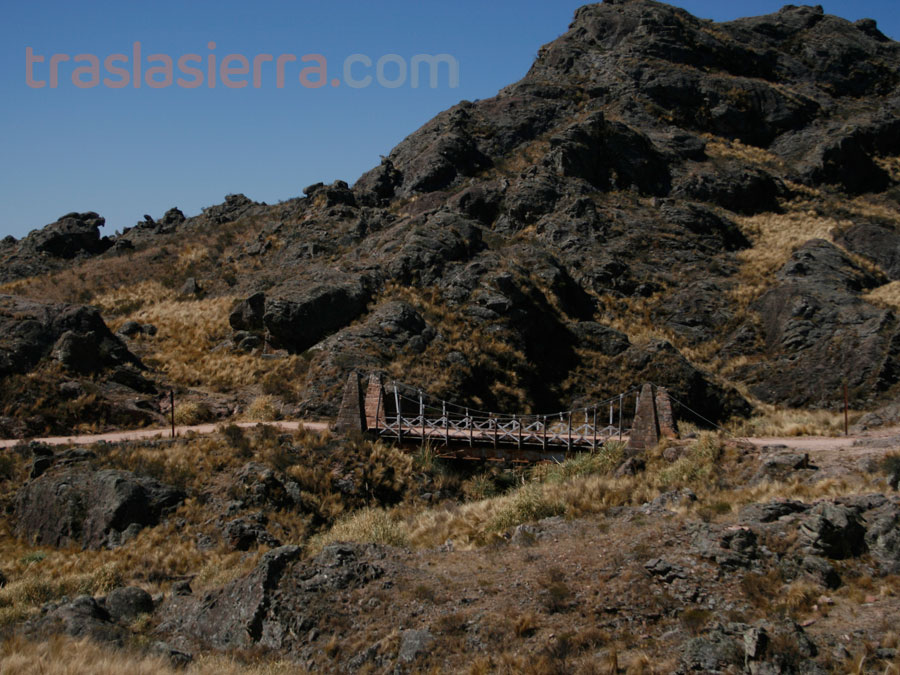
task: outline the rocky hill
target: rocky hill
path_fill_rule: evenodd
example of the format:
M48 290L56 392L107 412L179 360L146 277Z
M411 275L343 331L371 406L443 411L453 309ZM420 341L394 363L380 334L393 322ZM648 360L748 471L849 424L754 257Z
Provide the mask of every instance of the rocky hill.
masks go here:
M354 184L312 185L300 197L269 206L236 194L190 218L176 208L104 238L97 213L72 213L24 238L0 243L0 438L163 423L174 389L178 422L333 415L350 370L374 370L460 403L523 412L573 407L651 380L710 421L751 415L741 432L800 434L830 424L845 383L856 409L893 402L859 423L880 428L849 439L792 439L759 446L697 429L686 409L679 410L681 434L629 458L616 441L563 462L520 467L440 460L427 446L414 454L364 437L221 424L211 435L62 447L24 441L0 452L0 672L99 673L466 672L479 673L897 672L900 556L900 465L897 398L900 373L900 48L868 20L850 23L812 7L787 6L776 14L717 25L652 0L609 0L579 9L567 34L542 48L529 74L488 101L462 102L413 133Z
M230 316L231 337L218 308L216 335L205 335L207 351L221 345L251 353L261 345L303 356L305 377L280 396L294 414L333 414L348 370L377 370L463 403L522 411L554 409L613 394L644 379L664 384L712 420L749 412L751 404L835 407L847 382L854 407L872 406L896 393L900 339L897 306L900 151L900 47L867 19L852 23L808 6L789 6L771 15L715 24L651 0L626 0L587 6L578 11L568 32L543 47L527 76L490 99L457 104L409 136L351 187L342 182L307 187L303 197L268 206L237 195L191 219L175 209L113 237L99 237L97 214L71 214L20 241L5 239L0 250L7 293L99 305L110 322L145 318L163 286L165 300L227 299L238 304ZM131 302L105 297L125 279L133 290ZM229 390L200 375L193 384L220 395Z

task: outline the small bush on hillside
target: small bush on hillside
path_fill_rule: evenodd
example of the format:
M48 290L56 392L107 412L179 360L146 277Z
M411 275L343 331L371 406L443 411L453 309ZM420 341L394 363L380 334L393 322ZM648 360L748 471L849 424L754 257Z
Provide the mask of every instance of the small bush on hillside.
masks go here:
M894 453L885 456L880 463L880 468L888 477L889 484L893 489L897 490L900 483L900 453Z
M212 415L208 407L203 403L192 401L188 401L180 402L176 401L175 410L175 422L179 425L190 426L199 424L209 421Z
M231 423L220 427L220 432L230 447L238 451L238 456L243 456L247 455L250 449L249 441L245 435L243 428L235 424Z
M699 608L688 608L679 617L682 625L691 635L696 636L700 635L712 616L711 612L707 610Z
M490 532L502 532L520 524L537 521L546 518L561 515L565 512L565 506L546 497L539 485L531 483L524 486L511 495L504 504L500 506L491 519L486 529Z
M280 418L280 407L277 399L270 395L263 395L257 397L250 405L246 412L246 417L255 421L273 421Z
M392 518L388 512L379 508L367 507L339 519L329 531L313 538L310 542L311 550L320 550L329 544L342 541L349 541L365 543L372 543L391 546L406 546L408 542L408 533L405 524Z
M686 485L709 479L714 474L716 464L721 457L724 445L721 439L715 434L705 431L689 449L687 454L679 459L672 465L661 472L660 479L664 485L673 486Z
M484 473L480 473L463 483L463 492L468 501L477 501L496 496L498 491L493 479L489 474Z

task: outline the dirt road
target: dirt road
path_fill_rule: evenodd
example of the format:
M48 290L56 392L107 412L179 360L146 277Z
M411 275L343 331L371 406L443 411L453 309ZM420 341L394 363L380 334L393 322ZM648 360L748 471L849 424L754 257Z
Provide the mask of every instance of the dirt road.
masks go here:
M792 451L808 454L811 464L819 469L821 476L835 476L862 469L867 465L876 464L887 454L900 451L900 428L892 427L870 431L848 437L816 437L752 438L744 439L760 449L761 454L770 451L777 451L777 446L783 446Z
M110 442L159 438L171 438L171 428L164 429L144 429L92 435L82 435L51 437L32 439L49 445L87 445L103 441ZM297 430L301 426L311 431L323 432L329 428L329 424L324 422L311 422L287 421L265 423L289 431ZM219 424L203 424L190 426L176 426L176 436L183 436L189 432L200 434L208 434L215 431ZM11 447L22 441L14 439L9 440L0 440L0 448ZM256 426L258 422L238 422L237 425L244 428Z

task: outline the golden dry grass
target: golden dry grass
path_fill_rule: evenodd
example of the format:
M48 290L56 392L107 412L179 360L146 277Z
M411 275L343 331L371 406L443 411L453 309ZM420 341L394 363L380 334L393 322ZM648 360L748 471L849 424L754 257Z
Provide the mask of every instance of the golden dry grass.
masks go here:
M315 536L310 540L308 548L309 552L317 552L329 544L342 541L351 541L401 547L408 545L408 531L404 524L396 515L385 509L367 507L349 514L338 520L332 528L323 534Z
M213 654L202 654L184 669L176 669L163 657L99 645L86 639L78 640L62 636L53 636L44 641L34 642L18 637L8 639L0 643L0 673L8 675L119 675L126 673L133 675L147 675L183 673L187 675L284 675L307 672L295 663L282 660L278 661L251 663L241 663L225 655Z
M505 494L462 504L452 509L436 508L424 510L400 507L389 510L370 509L348 516L329 531L316 537L313 547L316 551L327 543L348 539L429 548L441 545L450 540L456 549L473 549L489 543L518 525L557 515L573 518L602 513L611 507L650 501L665 491L689 485L711 501L715 491L710 480L722 455L722 440L711 434L702 434L682 459L671 466L656 453L648 470L638 475L615 478L610 475L618 463L603 454L578 456L556 467L534 467L530 481Z
M142 530L135 539L120 547L95 551L32 546L13 537L5 528L0 543L0 556L4 561L4 572L10 581L0 591L0 626L18 621L38 609L42 604L66 596L72 597L82 594L102 595L118 586L135 584L155 592L168 586L166 579L197 573L200 584L215 585L252 568L252 556L236 556L218 550L201 552L196 548L196 535L203 530L192 522L178 528L172 519L168 524ZM175 516L196 522L197 506L189 501Z
M756 415L746 420L738 419L732 421L729 426L729 432L738 437L785 437L808 436L835 436L844 434L844 417L842 411L819 410L785 409L762 403L756 402ZM849 421L852 425L861 414L852 410L849 415Z
M741 307L745 307L762 293L774 280L774 273L787 262L795 249L810 239L819 238L831 241L833 231L838 228L848 226L850 222L822 216L813 210L803 210L799 204L784 213L766 213L750 216L734 216L734 220L753 245L750 249L739 252L738 257L742 264L739 274L740 282L731 293Z
M243 416L248 420L262 422L278 420L282 417L281 410L281 405L276 397L269 395L262 395L255 398L248 407Z
M154 324L158 330L157 336L136 338L131 345L148 366L159 369L169 381L179 385L223 392L235 391L248 387L262 387L269 382L279 393L291 395L300 391L306 366L305 360L298 356L272 360L262 359L260 355L237 352L224 348L212 351L230 336L229 313L237 298L228 296L198 300L179 300L172 291L155 282L146 282L132 287L117 289L99 296L94 300L106 314L117 316L110 323L113 331L128 320ZM191 251L190 256L201 255L196 251Z
M880 306L896 310L900 310L900 281L894 281L877 288L864 295L863 298L867 301Z
M740 283L731 293L743 309L773 282L775 272L785 263L796 248L811 239L820 238L834 243L834 235L861 219L873 219L900 224L900 210L890 201L869 196L843 197L815 188L786 180L786 185L795 195L792 199L783 203L783 213L766 213L749 216L734 215L734 220L752 244L752 248L739 252L738 257L743 264L738 276ZM875 263L844 249L846 254L864 269L875 273L879 271ZM898 162L891 160L888 165L893 166ZM763 150L762 154L757 159L765 159Z
M702 134L707 141L706 152L711 158L736 159L745 164L778 170L783 169L784 165L783 160L773 153L761 148L744 144L737 140L726 139L709 134Z

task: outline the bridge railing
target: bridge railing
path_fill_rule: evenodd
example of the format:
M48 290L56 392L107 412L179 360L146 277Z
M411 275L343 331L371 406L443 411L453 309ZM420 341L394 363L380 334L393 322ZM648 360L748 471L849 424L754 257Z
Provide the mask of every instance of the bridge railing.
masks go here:
M598 423L595 410L585 409L582 416L569 413L558 416L515 416L507 417L488 415L463 415L455 418L445 414L431 417L426 414L385 414L378 422L376 429L383 438L395 439L399 441L416 439L446 444L487 444L522 447L581 449L596 449L612 438L620 438L628 431L620 425Z

